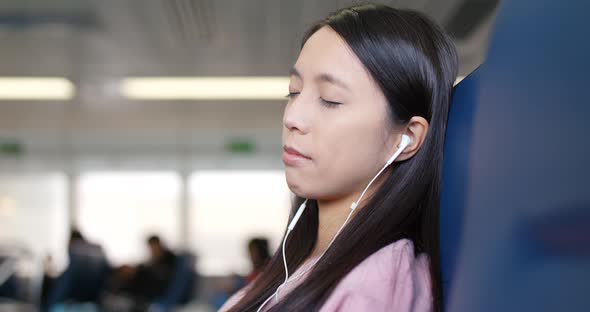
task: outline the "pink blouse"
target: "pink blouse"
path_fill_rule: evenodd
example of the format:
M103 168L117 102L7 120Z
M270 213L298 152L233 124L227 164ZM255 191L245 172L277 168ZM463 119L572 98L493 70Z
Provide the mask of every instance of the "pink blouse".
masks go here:
M346 275L342 281L338 284L320 311L325 312L372 311L370 312L389 311L406 312L410 311L425 312L432 311L432 297L428 258L424 253L415 257L413 244L410 240L402 239L388 245L374 253L367 258ZM235 294L221 307L220 312L226 311L243 297L248 288L246 287ZM279 299L283 297L305 279L306 273L299 278L291 281L280 290ZM306 270L314 261L308 261L290 276L297 276ZM265 311L277 302L273 297L262 310Z

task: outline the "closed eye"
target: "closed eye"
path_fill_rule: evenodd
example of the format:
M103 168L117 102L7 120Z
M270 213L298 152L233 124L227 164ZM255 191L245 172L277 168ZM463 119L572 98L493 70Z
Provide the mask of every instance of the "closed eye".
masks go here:
M323 105L330 107L333 107L339 105L343 104L340 102L329 101L322 98L320 98L321 101Z

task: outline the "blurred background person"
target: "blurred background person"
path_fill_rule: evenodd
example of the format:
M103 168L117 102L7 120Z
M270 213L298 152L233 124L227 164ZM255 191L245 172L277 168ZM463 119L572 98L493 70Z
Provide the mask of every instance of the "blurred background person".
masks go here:
M215 290L210 301L210 305L214 310L218 310L226 302L228 298L242 288L255 280L257 276L261 273L270 258L268 239L263 237L254 237L249 239L246 245L246 249L249 257L251 269L246 276L242 276L236 273L233 273L218 280L215 285Z
M41 298L47 298L43 310L50 311L66 306L74 305L74 309L90 304L98 308L101 294L106 281L111 271L111 269L103 249L100 245L91 242L86 239L79 230L73 229L70 234L68 245L68 264L63 273L53 280L51 277L52 271L46 272L45 282L49 283L42 289L48 293Z
M147 246L149 250L149 259L145 262L137 267L134 274L130 288L131 293L138 297L142 297L150 301L160 296L162 296L172 280L177 261L177 257L162 241L157 235L152 235L147 240Z
M264 268L270 259L270 255L268 243L268 239L264 238L256 237L258 238L252 238L248 243L248 250L250 261L251 261L252 269L245 279L245 283L248 284L253 281Z
M157 299L164 296L172 283L178 263L178 256L168 248L158 235L150 235L146 241L149 257L146 261L138 265L123 265L116 270L108 290L114 296L109 296L109 300L117 301L120 307L122 302L127 302L126 309L140 311L146 309ZM106 305L112 308L110 303L106 301Z

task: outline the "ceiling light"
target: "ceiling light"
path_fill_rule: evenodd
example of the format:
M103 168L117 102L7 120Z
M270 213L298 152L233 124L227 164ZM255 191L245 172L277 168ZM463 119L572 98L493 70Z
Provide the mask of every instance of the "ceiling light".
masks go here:
M122 95L129 99L144 100L275 100L284 99L288 92L289 77L135 77L122 80L120 90Z
M68 100L72 98L74 94L74 85L68 79L61 77L0 77L0 100Z

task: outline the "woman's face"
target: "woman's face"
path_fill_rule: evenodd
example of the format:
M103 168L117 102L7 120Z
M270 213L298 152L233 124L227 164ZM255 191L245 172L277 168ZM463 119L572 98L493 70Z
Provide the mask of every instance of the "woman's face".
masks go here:
M320 200L330 200L362 191L395 151L396 136L388 116L387 102L380 89L359 60L340 36L329 27L323 27L309 38L302 49L291 74L289 88L290 98L284 112L283 125L283 160L285 164L287 182L291 190L298 196Z

